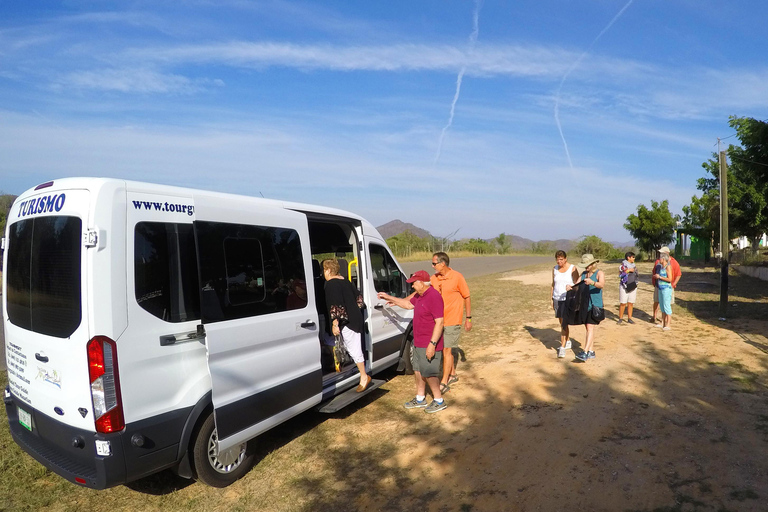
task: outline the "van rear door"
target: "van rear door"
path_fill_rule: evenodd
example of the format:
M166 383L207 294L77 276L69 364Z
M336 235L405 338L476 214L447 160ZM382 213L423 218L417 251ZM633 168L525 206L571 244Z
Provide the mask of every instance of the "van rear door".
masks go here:
M231 197L226 199L195 195L196 219L194 225L200 274L202 321L205 331L219 449L225 450L249 439L320 402L322 390L322 377L318 336L318 317L312 294L302 303L289 297L291 286L297 279L306 283L311 273L311 257L306 215L274 206L262 207L252 199Z
M36 435L35 415L44 414L70 426L94 431L93 415L86 413L92 409L85 347L89 339L85 280L86 251L90 194L88 190L58 189L50 186L18 198L9 212L4 274L6 356L10 391L19 399L19 422Z

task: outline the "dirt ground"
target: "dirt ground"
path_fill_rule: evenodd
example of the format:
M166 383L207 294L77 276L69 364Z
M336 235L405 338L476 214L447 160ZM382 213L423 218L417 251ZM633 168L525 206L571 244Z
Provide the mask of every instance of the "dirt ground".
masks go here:
M445 396L450 407L434 416L401 407L414 394L411 376L398 376L386 384L382 397L321 425L336 434L325 440L327 460L306 461L307 474L295 479L296 510L556 511L561 510L609 511L766 510L768 495L768 379L768 341L764 335L768 321L768 286L763 282L732 275L728 321L718 321L719 275L713 268L686 267L676 297L671 331L665 332L651 325L652 293L649 263L638 265L643 277L634 314L636 325L618 325L618 264L601 264L607 275L605 298L607 318L597 329L595 361L577 362L571 352L565 360L556 358L560 330L549 304L550 265L471 280L474 328L463 336L464 360L459 366L460 379ZM574 327L571 336L575 350L584 342L584 327Z
M463 356L458 368L460 379L445 396L450 407L433 416L401 406L414 395L413 377L386 372L387 384L334 416L308 412L256 439L253 446L259 463L242 479L226 489L213 489L163 473L134 483L99 492L73 486L46 473L33 482L36 510L79 510L97 507L116 510L371 511L607 511L768 510L768 338L768 283L734 275L730 276L730 303L726 322L718 321L719 275L713 268L685 267L673 310L672 331L664 332L649 323L653 295L649 282L650 264L640 264L641 283L634 315L636 325L617 325L618 299L617 263L602 264L608 280L604 294L607 318L596 330L596 360L558 359L559 329L550 305L550 264L471 280L474 328L462 337ZM24 502L11 500L7 510L32 509L30 493ZM574 350L584 342L584 328L576 326L572 331ZM6 475L28 485L21 470L8 466Z
M559 326L547 302L552 270L537 270L472 281L475 328L465 336L465 362L459 366L460 381L446 395L450 407L431 417L416 411L397 411L388 427L403 430L402 438L384 460L371 461L367 482L377 491L368 499L362 485L357 499L325 502L336 509L518 511L591 510L675 511L680 510L766 510L768 494L768 394L766 390L768 305L767 283L731 276L731 314L727 322L718 321L719 275L710 268L686 268L676 298L671 331L665 332L651 325L652 295L649 264L639 264L645 282L640 285L633 325L618 325L618 265L603 264L607 278L605 296L607 318L596 331L596 359L583 364L572 356L558 360ZM410 396L412 384L403 376L388 383L394 408ZM575 350L584 342L584 327L574 326L571 336ZM408 468L406 477L397 482L398 468ZM364 437L375 443L374 428Z

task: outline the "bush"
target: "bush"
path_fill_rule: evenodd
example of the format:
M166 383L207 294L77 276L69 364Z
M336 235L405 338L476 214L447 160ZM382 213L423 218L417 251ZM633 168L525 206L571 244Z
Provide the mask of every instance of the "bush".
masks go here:
M581 238L572 251L580 257L582 255L586 253L590 253L598 259L603 260L610 260L623 259L624 255L624 252L616 248L608 242L603 241L598 237L594 235L586 235Z

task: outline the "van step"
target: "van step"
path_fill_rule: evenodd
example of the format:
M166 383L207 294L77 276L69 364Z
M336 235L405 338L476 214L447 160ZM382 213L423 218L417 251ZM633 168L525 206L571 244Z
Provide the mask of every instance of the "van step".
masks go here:
M318 411L324 413L334 413L338 411L357 400L365 396L381 386L386 382L385 380L373 379L366 390L360 393L356 392L356 386L339 395L329 401L318 406Z

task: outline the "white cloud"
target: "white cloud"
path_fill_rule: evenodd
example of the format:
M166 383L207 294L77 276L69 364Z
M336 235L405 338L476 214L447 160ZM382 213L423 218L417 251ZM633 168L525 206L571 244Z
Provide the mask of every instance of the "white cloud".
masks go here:
M164 94L171 93L192 94L213 86L224 86L223 81L218 79L203 79L193 80L181 75L162 73L146 69L138 69L124 68L122 69L106 69L94 71L87 71L71 73L56 80L52 86L55 89L60 90L70 88L145 94L159 93Z

